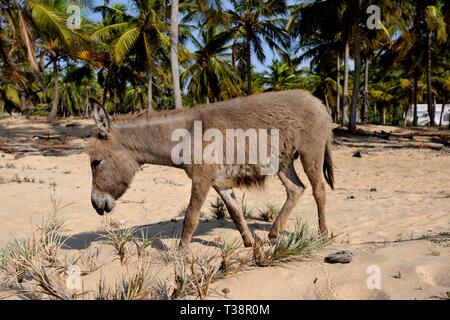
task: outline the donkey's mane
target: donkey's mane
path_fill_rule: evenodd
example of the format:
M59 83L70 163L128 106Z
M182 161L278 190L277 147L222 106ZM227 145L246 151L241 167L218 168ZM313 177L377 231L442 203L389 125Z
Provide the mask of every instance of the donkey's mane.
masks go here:
M205 105L199 105L194 108L183 108L170 110L158 111L149 112L145 111L123 114L115 115L111 117L111 122L131 122L135 120L148 119L148 120L158 118L165 118L179 114L186 114L186 115L197 112L201 108Z

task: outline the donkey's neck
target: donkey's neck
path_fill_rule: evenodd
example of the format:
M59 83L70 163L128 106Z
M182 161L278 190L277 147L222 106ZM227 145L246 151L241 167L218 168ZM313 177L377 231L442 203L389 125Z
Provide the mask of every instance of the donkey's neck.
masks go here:
M174 113L174 115L158 115L127 120L113 121L113 127L123 145L132 152L139 164L153 164L169 166L177 166L172 162L171 155L173 147L178 141L171 141L172 132L177 129L189 129L197 117L198 112L186 112Z

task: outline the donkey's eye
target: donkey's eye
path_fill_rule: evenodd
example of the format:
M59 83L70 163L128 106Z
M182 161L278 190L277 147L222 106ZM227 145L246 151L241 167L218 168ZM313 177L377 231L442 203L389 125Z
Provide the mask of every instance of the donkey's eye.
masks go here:
M103 161L99 160L93 160L91 163L92 167L94 168L98 167L101 163Z

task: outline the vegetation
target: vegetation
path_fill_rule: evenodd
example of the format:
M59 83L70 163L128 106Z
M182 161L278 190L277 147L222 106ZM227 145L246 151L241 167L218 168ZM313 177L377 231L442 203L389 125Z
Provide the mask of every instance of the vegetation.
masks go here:
M94 6L88 1L79 1L81 17L63 0L1 0L0 5L0 114L13 112L54 116L89 115L88 97L93 96L103 101L109 112L122 113L147 109L168 109L218 101L256 92L301 88L309 90L324 102L336 121L355 129L358 122L403 124L406 111L412 105L426 102L430 116L435 110L435 103L448 103L450 87L448 34L450 30L450 5L444 0L399 0L378 2L381 19L379 23L368 8L372 3L366 0L284 1L245 0L215 1L194 1L134 0L126 4L105 1L103 5ZM255 60L265 64L268 55L275 57L265 68L255 67ZM439 125L431 116L429 125ZM417 124L417 114L412 124Z

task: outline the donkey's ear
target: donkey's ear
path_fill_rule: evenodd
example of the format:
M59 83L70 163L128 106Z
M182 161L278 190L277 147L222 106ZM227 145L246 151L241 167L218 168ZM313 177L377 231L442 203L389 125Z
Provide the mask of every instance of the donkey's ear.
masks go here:
M96 124L100 134L102 137L107 138L109 134L110 130L110 121L107 113L103 106L95 99L91 98L89 99L92 113L92 115Z

